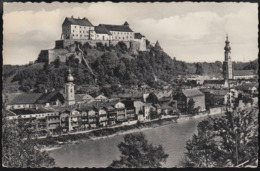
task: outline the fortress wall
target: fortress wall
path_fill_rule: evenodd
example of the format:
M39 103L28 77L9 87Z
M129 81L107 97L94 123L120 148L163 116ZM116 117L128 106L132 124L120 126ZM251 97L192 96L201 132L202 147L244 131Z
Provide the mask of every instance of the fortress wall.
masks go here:
M57 58L58 57L59 57L61 62L66 62L66 58L67 50L65 49L50 49L49 51L48 49L49 63L50 63L56 60Z
M49 56L48 50L41 50L39 55L37 59L37 62L47 62L48 60L48 54Z

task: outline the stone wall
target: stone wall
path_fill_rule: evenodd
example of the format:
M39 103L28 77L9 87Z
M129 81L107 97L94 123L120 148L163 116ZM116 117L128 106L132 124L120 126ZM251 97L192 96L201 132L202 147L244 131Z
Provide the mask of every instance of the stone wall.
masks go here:
M48 63L50 63L56 60L57 58L58 57L59 57L61 62L66 62L67 54L68 54L66 49L51 49L49 50L48 51L48 56L49 58Z

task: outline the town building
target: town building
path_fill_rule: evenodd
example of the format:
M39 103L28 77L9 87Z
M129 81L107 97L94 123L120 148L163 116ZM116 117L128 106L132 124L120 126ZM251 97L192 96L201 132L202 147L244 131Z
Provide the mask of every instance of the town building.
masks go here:
M205 111L205 96L202 92L197 89L182 89L181 91L176 94L174 98L177 100L177 105L178 109L182 112L186 112L188 107L188 103L190 99L193 99L194 103L194 108L198 108L199 106L199 111Z
M248 79L252 79L257 78L257 74L253 73L255 72L251 70L234 70L234 74L233 79L237 80L240 79L246 79L244 80Z
M129 121L134 120L135 120L137 119L135 111L134 101L132 100L125 100L127 101L123 101L121 102L125 104L126 112L127 120L131 120Z

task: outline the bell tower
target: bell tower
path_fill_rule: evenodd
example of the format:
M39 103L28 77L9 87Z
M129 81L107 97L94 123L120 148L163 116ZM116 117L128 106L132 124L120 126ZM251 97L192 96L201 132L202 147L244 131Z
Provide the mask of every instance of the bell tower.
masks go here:
M231 48L229 44L230 43L228 39L228 35L227 34L226 38L224 50L225 50L224 53L225 59L223 63L223 77L225 81L225 87L227 86L229 79L233 79L233 68L231 58Z
M75 86L73 82L74 80L73 76L71 75L71 71L69 68L68 73L67 82L65 86L65 95L66 105L74 105L75 103L75 97L74 86Z

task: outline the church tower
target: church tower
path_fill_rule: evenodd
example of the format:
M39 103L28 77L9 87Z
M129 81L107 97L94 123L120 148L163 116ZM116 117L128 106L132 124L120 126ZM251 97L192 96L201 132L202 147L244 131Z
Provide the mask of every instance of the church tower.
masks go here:
M73 84L74 79L72 75L71 76L71 71L69 68L68 73L67 82L65 86L65 95L66 105L74 105L75 103L75 99L74 86L74 82Z
M230 43L228 39L228 34L226 37L225 45L226 44L224 48L225 52L224 53L225 59L223 63L223 77L225 81L225 87L227 87L228 81L231 79L233 79L233 70L231 58L231 48L229 44Z

